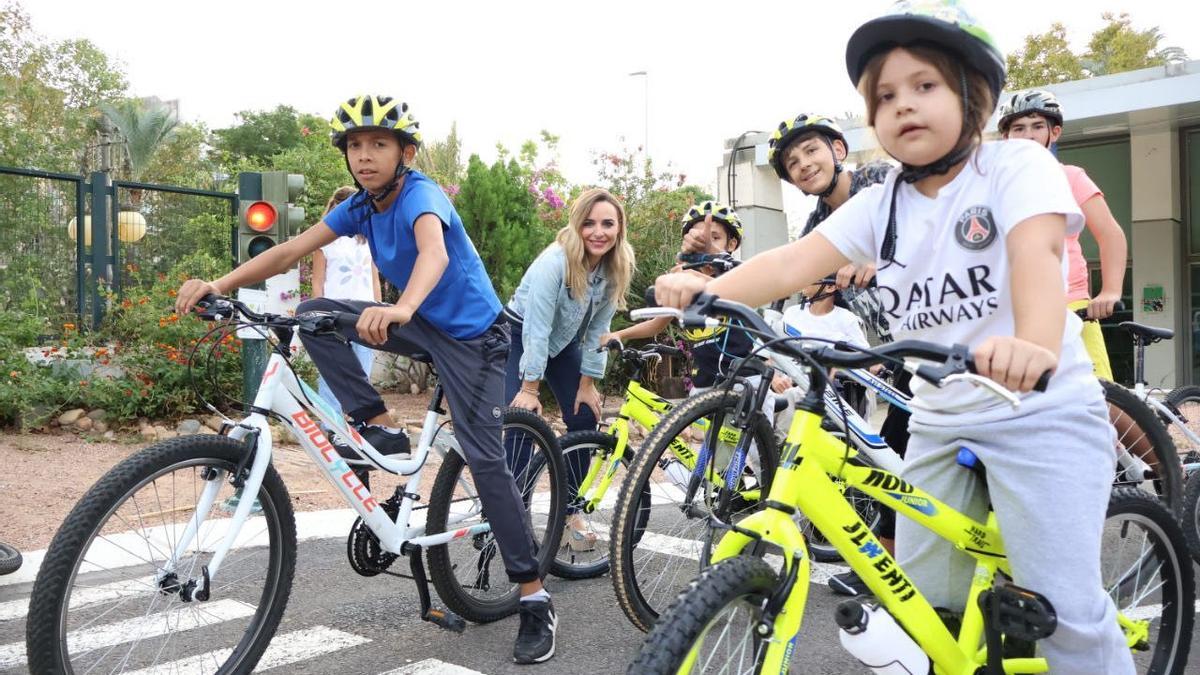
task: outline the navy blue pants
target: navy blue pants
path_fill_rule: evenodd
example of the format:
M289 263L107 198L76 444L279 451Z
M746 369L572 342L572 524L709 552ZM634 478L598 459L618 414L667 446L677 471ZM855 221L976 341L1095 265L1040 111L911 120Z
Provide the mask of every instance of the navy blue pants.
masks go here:
M567 432L597 429L597 419L589 406L581 406L578 415L574 411L576 397L581 377L580 372L582 353L578 342L572 342L558 354L548 358L542 381L548 384L560 408ZM521 324L511 322L511 345L508 354L505 377L505 403L511 402L521 388L520 363L523 352ZM588 458L574 452L566 461L565 492L573 499L578 491L579 483L588 471ZM578 511L577 503L568 503L567 513L574 513ZM518 475L524 467L513 467L513 471ZM509 456L510 463L519 460Z

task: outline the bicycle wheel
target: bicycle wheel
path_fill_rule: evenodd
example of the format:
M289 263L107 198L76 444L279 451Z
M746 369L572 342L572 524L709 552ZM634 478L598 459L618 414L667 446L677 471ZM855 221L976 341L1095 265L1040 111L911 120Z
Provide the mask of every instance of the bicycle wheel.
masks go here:
M564 535L549 572L563 579L585 579L601 576L609 570L609 547L606 535L619 488L624 481L632 451L627 447L624 455L613 468L614 473L605 495L591 512L583 505L595 496L603 476L598 473L586 494L578 494L581 483L595 462L602 463L601 467L608 466L616 449L617 439L613 435L598 431L579 431L569 433L560 438L567 489L574 485L576 494L567 495L568 518L574 515L586 522L589 529L597 534L597 540L589 546L587 542L575 543L566 534L568 528L564 524Z
M537 549L540 575L544 576L551 564L562 533L564 506L562 491L563 469L558 443L547 424L538 416L526 410L507 408L503 420L503 444L509 450L509 469L526 504L525 518L531 523ZM489 531L471 537L428 548L429 579L448 608L465 619L479 623L492 622L518 611L519 585L508 580L495 536ZM427 535L487 522L470 468L459 453L450 453L442 463L431 490L426 527Z
M1117 488L1111 496L1104 526L1101 553L1101 571L1104 587L1124 617L1147 630L1146 638L1132 648L1137 672L1167 675L1185 672L1191 643L1195 609L1195 591L1192 567L1178 523L1159 501L1143 491L1130 488Z
M223 436L201 435L176 438L155 444L122 461L92 486L71 511L50 544L30 597L26 643L31 673L114 672L187 669L226 673L250 673L273 637L289 597L295 564L296 538L294 515L286 489L275 468L268 466L254 506L212 583L209 600L185 602L180 597L181 584L201 577L228 528L233 505L243 497L228 479L248 450L246 444ZM217 490L204 522L185 553L170 564L175 547L197 511L205 490Z
M1164 501L1173 513L1179 513L1182 502L1182 473L1180 460L1171 437L1152 410L1131 392L1117 384L1101 380L1112 423L1117 433L1116 448L1118 464L1113 487L1135 487L1154 494Z
M702 421L725 431L736 431L724 423L743 397L740 393L718 389L688 399L661 420L637 452L619 494L612 522L610 559L616 567L611 575L619 604L633 625L647 632L682 587L704 564L705 555L714 539L709 516L715 515L724 522L736 521L756 509L759 502L745 494L749 490L758 490L759 498L765 499L778 462L771 426L758 410L748 417L748 429L757 452L757 467L744 466L725 512L718 511L723 491L710 481L703 481L691 504L683 504L689 472L676 462L679 452L699 457L706 431L695 426ZM713 468L720 474L725 475L734 446L719 443Z
M649 634L628 672L641 674L712 673L728 674L757 673L768 642L758 636L755 629L761 618L764 605L779 583L777 575L766 562L759 558L741 556L724 560L705 570L682 592Z
M22 555L17 549L0 541L0 575L5 575L14 573L22 566Z
M1185 489L1181 514L1180 523L1192 558L1200 565L1200 479L1188 481Z
M1200 385L1185 385L1172 390L1165 399L1166 405L1173 409L1183 426L1193 435L1200 439ZM1189 463L1200 463L1200 444L1194 443L1174 422L1160 415L1175 444L1177 452ZM1186 473L1184 479L1186 484L1189 477Z

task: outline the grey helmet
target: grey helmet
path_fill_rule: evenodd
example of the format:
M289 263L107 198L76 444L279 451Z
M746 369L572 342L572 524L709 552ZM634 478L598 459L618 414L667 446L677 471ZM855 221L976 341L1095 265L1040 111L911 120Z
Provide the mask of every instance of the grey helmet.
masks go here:
M1042 90L1034 90L1026 92L1013 94L1009 100L1000 106L1000 118L998 126L1001 133L1006 133L1012 122L1031 113L1041 114L1049 119L1056 125L1061 126L1064 120L1062 107L1052 92Z

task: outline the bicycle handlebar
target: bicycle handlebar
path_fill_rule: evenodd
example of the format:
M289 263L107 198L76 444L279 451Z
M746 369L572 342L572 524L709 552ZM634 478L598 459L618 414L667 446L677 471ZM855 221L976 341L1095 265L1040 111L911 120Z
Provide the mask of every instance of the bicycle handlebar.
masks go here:
M1079 309L1075 311L1075 316L1077 316L1085 321L1099 321L1099 318L1087 318L1087 307L1079 307ZM1117 300L1116 303L1112 304L1112 311L1119 312L1124 312L1124 304L1121 300Z
M940 362L940 366L922 364L909 368L914 374L935 385L942 385L947 379L970 375L973 383L987 387L999 395L1012 400L1011 392L989 379L975 377L976 369L969 349L962 345L945 346L919 340L903 340L879 346L868 353L849 343L837 342L830 346L816 347L805 347L792 342L778 342L771 346L772 350L794 358L802 359L810 358L827 367L864 368L892 359L898 360L915 359ZM687 308L681 311L661 309L646 312L661 315L667 312L673 315L686 327L707 327L717 322L712 316L722 316L737 319L746 327L762 336L771 336L776 334L759 314L744 304L721 299L714 295L702 293L695 297ZM1040 392L1047 388L1052 372L1047 370L1039 378L1033 389ZM646 294L649 305L654 298L653 288L648 288Z

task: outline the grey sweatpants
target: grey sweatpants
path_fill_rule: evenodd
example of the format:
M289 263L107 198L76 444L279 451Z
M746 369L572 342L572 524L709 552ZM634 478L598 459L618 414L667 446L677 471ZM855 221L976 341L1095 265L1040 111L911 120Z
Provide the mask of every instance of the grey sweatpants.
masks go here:
M1100 565L1101 535L1115 468L1113 432L1103 398L1090 392L1076 404L1005 419L962 426L939 426L911 421L903 478L968 516L981 521L986 517L989 496L995 511L1016 584L1044 595L1057 611L1058 625L1052 636L1039 642L1052 674L1134 673L1132 658L1117 623L1115 606L1102 588ZM896 559L932 605L963 611L974 569L974 560L907 518L896 519ZM955 463L961 446L967 446L985 463L987 479L986 491L973 473Z
M539 579L532 534L522 499L508 466L502 442L502 413L504 405L504 368L510 343L508 326L502 320L475 338L460 340L450 336L416 314L411 321L394 332L383 345L367 345L374 349L400 354L429 353L450 407L455 433L474 478L474 484L498 544L509 579L517 584ZM301 332L300 337L311 359L353 421L361 422L388 411L381 397L370 383L350 345L330 334L314 335ZM336 311L360 314L366 308L383 304L363 301L316 298L301 303L296 311ZM345 338L366 345L352 326L343 330Z

